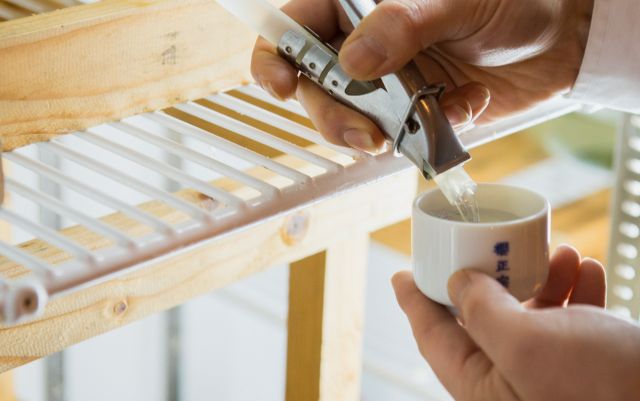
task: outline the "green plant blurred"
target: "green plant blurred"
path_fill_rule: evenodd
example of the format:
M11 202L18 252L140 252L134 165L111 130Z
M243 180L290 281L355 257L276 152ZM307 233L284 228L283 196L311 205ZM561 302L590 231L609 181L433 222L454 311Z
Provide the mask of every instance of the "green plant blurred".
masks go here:
M603 111L591 114L575 113L550 121L530 129L529 132L539 140L547 151L552 155L573 157L611 169L613 164L616 136L621 120L621 114L616 112Z

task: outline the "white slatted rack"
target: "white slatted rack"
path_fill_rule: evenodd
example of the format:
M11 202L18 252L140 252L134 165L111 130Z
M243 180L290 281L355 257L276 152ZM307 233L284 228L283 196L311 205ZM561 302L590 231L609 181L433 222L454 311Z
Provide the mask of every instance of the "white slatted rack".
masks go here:
M640 265L639 260L640 244L640 118L636 116L629 116L625 120L618 139L616 159L616 166L617 176L612 211L612 225L608 261L608 296L609 308L627 318L640 319Z
M84 195L104 207L119 212L148 227L150 232L140 237L133 237L82 211L66 205L64 201L8 178L6 187L9 200L18 195L63 218L70 219L108 240L108 246L94 250L87 249L58 232L26 218L11 210L11 205L0 210L0 217L14 228L24 231L69 255L68 259L54 265L25 251L22 247L0 241L0 252L34 273L5 283L5 294L0 301L5 319L12 322L24 315L39 311L44 304L45 294L56 295L158 257L167 255L229 231L301 206L407 168L408 163L389 154L372 157L356 151L327 144L321 136L304 125L226 94L207 97L208 102L234 107L238 111L251 111L252 118L287 131L320 146L313 149L295 144L201 104L191 102L175 106L178 110L299 159L304 169L290 166L255 152L164 112L141 115L33 145L43 152L57 155L62 163L72 163L90 170L99 177L86 182L63 170L28 156L26 150L4 153L9 171L19 169L27 170L68 190ZM115 180L151 199L159 200L184 215L178 223L167 222L119 199L117 194L107 193L94 184L102 179ZM173 194L162 187L137 179L135 170L103 162L114 157L132 162L142 168L151 169L164 179L173 181L184 189L193 189L212 202L193 203ZM242 198L211 183L211 179L205 179L169 164L159 156L164 152L177 159L199 165L219 178L225 177L254 190L252 195ZM287 184L276 186L249 174L232 162L220 161L231 158L240 159L245 165L262 167L280 175ZM160 151L154 153L142 148L121 144L128 137ZM96 150L94 154L85 155L86 143ZM255 93L257 88L246 88L245 93ZM212 153L224 153L223 157L213 157Z
M3 154L9 171L19 171L36 177L36 181L55 185L62 190L52 195L38 187L11 179L6 182L8 199L23 199L70 226L81 225L102 239L97 249L89 249L37 219L28 218L16 211L11 201L0 212L0 220L63 253L51 264L27 243L17 244L0 241L0 263L16 263L11 277L4 277L0 283L0 312L5 323L14 323L42 312L48 298L86 286L179 252L213 238L360 186L411 167L408 162L389 153L373 157L357 151L329 144L305 123L304 110L294 101L278 102L251 84L234 92L210 96L203 102L189 102L175 106L179 112L160 111L128 118ZM472 147L545 120L577 110L577 106L558 99L528 113L495 125L471 130L460 135L464 143ZM28 13L45 12L55 4L63 6L75 3L70 0L41 1L31 0L12 0L0 4L0 19L16 18ZM99 217L116 212L146 227L144 231L135 235L121 231ZM170 222L137 206L144 201L156 201L175 212ZM289 156L295 163L272 158L243 146L244 141L252 141ZM102 213L90 213L68 199L69 193L86 198ZM247 190L237 193L216 184L223 178L240 184ZM114 183L127 192L136 193L137 202L124 201L119 192L110 191ZM266 169L277 175L278 180L265 180L252 172L257 168ZM191 189L199 194L196 198L176 195L175 189ZM36 154L55 155L55 162L41 161ZM253 122L246 121L241 115L250 116Z

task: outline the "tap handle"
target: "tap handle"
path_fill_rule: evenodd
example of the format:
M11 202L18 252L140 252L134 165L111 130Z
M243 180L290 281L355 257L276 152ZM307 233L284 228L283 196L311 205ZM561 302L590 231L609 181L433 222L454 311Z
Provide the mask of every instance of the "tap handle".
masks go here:
M373 11L377 4L372 0L339 0L339 3L345 12L348 18L355 28L364 18L367 15Z

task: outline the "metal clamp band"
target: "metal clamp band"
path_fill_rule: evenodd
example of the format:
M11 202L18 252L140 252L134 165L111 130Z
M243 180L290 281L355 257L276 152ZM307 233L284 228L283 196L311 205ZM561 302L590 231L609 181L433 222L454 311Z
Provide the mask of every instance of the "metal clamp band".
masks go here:
M401 156L400 147L405 135L408 129L411 133L411 127L408 127L408 121L411 114L415 111L417 103L423 98L427 96L435 96L439 99L445 91L445 84L441 83L419 89L411 98L408 107L401 120L404 122L401 126L397 134L393 143L392 148L396 156Z

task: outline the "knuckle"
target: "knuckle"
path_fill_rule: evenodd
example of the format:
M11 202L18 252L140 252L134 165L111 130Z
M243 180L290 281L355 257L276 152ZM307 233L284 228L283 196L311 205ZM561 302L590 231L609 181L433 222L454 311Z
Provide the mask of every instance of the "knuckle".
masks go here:
M386 19L391 22L395 29L400 29L401 33L408 37L415 37L420 28L423 17L423 7L414 0L394 0L396 1L385 2L381 3L386 7L381 7L381 11Z
M324 121L324 125L336 129L340 127L347 117L343 111L335 104L330 101L326 100L321 102L318 106L317 110L315 110L315 114Z
M308 110L313 117L314 123L318 126L323 137L334 144L340 145L344 144L343 135L343 127L345 123L349 121L348 115L335 104L331 101L323 101L316 105L315 110Z

